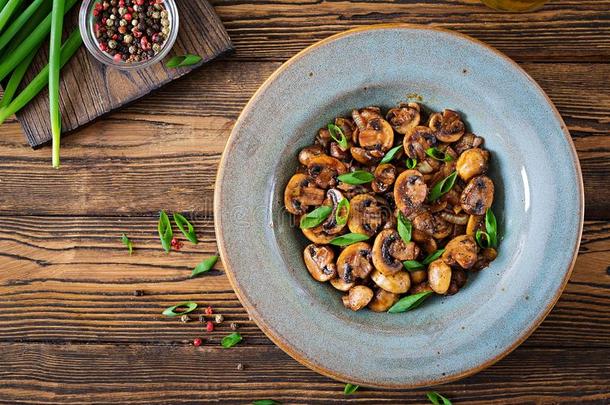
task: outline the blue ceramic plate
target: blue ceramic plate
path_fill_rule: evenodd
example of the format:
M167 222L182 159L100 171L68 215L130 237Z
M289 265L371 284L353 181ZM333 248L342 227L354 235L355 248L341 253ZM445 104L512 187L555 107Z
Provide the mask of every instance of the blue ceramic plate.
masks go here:
M583 217L583 186L576 154L566 127L552 103L536 83L514 62L485 44L455 32L419 26L385 25L349 31L329 38L302 51L276 71L254 95L237 122L224 152L215 189L216 232L223 262L236 293L256 323L279 347L308 367L339 380L378 387L412 387L439 384L472 374L499 360L527 338L550 311L569 278L579 244ZM498 258L454 296L432 298L415 311L399 314L348 311L341 305L340 294L329 285L313 281L302 262L302 252L306 242L282 206L283 189L296 167L298 150L312 142L317 130L338 115L347 115L352 108L378 105L388 109L414 92L422 97L424 104L434 110L449 108L459 111L473 132L485 138L486 147L493 152L491 175L497 188L494 206L502 236Z

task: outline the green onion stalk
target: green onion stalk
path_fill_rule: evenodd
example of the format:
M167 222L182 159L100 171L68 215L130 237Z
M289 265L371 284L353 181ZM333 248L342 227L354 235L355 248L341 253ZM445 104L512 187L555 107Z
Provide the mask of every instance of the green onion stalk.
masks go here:
M5 48L0 56L0 61L4 60L7 56L12 54L20 45L24 41L29 37L32 33L44 20L48 15L51 10L51 0L45 0L42 6L36 10L36 11L26 23L22 25L19 30L14 36Z
M41 6L45 0L34 0L18 17L14 19L13 23L8 26L4 32L0 36L0 50L2 50L19 31L30 19L36 12Z
M52 137L52 166L59 169L60 161L60 152L61 116L59 107L60 101L60 66L61 40L65 5L65 0L53 0L51 16L50 46L49 55L49 104L50 118Z
M0 10L0 33L9 21L11 17L19 8L21 6L22 0L9 0L4 7Z
M8 106L0 109L0 124L2 124L6 119L20 110L25 106L37 95L45 88L49 81L49 65L47 65L37 74L23 91L17 96L13 100ZM61 49L60 60L60 67L63 67L70 59L82 44L82 39L79 30L75 29L70 35L64 43Z
M24 76L31 64L33 60L36 55L36 52L32 52L28 57L22 61L12 73L8 82L5 87L3 96L0 102L0 109L8 106L12 100Z

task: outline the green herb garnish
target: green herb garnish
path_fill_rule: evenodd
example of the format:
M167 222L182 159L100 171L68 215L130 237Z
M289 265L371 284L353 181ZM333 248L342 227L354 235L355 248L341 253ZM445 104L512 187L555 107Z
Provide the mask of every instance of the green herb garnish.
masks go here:
M425 291L420 293L409 295L401 299L392 306L388 311L388 313L400 313L412 310L420 306L426 298L432 294L432 291Z
M307 229L315 227L319 225L329 216L332 211L332 207L323 205L315 209L309 213L301 217L300 224L300 229Z
M357 233L347 233L349 234L342 235L332 239L329 243L336 246L344 247L361 241L368 240L370 236L366 235Z
M487 232L490 245L491 248L496 248L498 244L497 228L497 224L496 217L490 207L486 212L485 219L486 232Z
M478 245L483 249L491 247L490 237L488 233L484 231L478 230L477 230L475 234L475 239Z
M197 265L192 272L190 277L192 278L198 276L203 273L207 272L212 269L217 262L219 258L219 256L218 255L214 255L204 260Z
M445 162L449 162L453 160L454 160L452 156L446 153L441 151L436 147L431 147L426 150L425 153L429 156L436 160Z
M393 160L393 159L397 153L402 147L403 149L403 145L399 145L389 150L384 156L380 162L381 164L388 163Z
M349 216L350 210L350 204L348 199L346 198L342 198L342 200L337 204L335 216L335 220L337 224L338 225L342 225L346 224Z
M123 244L127 247L130 255L133 253L133 244L129 238L127 237L125 233L123 233L121 237L121 240Z
M239 333L235 332L226 336L222 339L221 344L223 348L230 348L241 342L243 338L242 337Z
M355 385L353 384L347 383L344 388L344 395L350 395L354 393L359 389L359 385Z
M274 400L266 399L262 400L256 400L252 402L252 405L281 405L281 403Z
M198 240L193 226L184 216L178 213L173 214L174 221L179 229L185 236L188 240L197 245ZM186 224L186 229L184 228Z
M438 393L433 391L430 391L426 393L426 394L431 403L434 405L452 405L452 403L450 400ZM442 404L441 403L442 400Z
M408 261L403 261L403 264L405 268L409 271L415 271L425 268L424 264L416 260L406 260Z
M411 240L412 229L412 225L410 221L399 211L397 221L397 230L401 238L405 243L409 243Z
M443 249L439 249L432 253L427 256L422 262L425 265L427 265L439 258L445 251L444 247Z
M417 159L409 158L407 158L406 161L406 167L409 169L414 169L417 165Z
M457 171L451 172L451 174L434 185L430 192L429 197L429 201L435 201L443 195L450 191L453 187L455 183L457 175Z
M160 213L158 225L158 231L162 246L165 251L169 253L171 246L171 242L173 237L173 233L170 221L166 213L162 210Z
M166 63L166 67L171 68L184 67L193 65L198 63L202 60L202 56L191 54L186 54L188 55L176 56L169 59Z
M331 138L337 142L342 150L344 151L348 149L348 143L347 139L345 135L340 127L334 124L330 123L327 127L330 134Z
M356 170L356 171L340 175L337 177L341 182L352 185L357 185L369 183L374 179L374 175L369 172L361 170Z
M187 301L189 302L183 302L179 304L166 308L162 313L163 315L172 317L187 314L193 311L198 307L198 303Z

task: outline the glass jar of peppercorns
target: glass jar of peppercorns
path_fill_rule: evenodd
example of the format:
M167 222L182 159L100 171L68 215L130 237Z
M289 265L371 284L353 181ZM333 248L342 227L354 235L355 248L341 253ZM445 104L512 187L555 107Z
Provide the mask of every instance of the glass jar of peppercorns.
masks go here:
M174 0L84 0L81 6L79 20L81 35L88 50L96 59L105 64L121 69L133 69L147 67L162 60L170 50L176 40L178 28L178 12Z

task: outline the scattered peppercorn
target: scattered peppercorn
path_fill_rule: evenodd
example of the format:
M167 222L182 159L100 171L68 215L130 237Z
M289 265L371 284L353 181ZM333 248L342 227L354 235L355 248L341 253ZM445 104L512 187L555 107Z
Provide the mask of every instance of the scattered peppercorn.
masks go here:
M180 319L182 323L186 323L192 320L191 319L188 314L184 314L182 315L181 315Z
M169 14L162 0L101 0L95 4L92 12L94 17L94 30L100 50L109 54L115 61L134 62L146 61L161 51L170 33L170 25ZM175 249L179 250L179 246Z
M212 332L214 329L214 325L211 321L207 321L206 324L206 331L208 332Z
M204 311L205 314L207 315L211 315L213 314L213 310L211 306L208 306Z
M230 329L235 331L236 329L237 331L238 327L237 323L233 322L230 325Z
M238 363L236 368L238 368L236 369L240 371L244 370L244 367L242 363Z
M224 320L224 316L220 314L216 314L215 317L215 322L218 324L222 323Z
M202 339L200 338L195 338L193 341L193 345L196 347L198 347L202 345Z
M177 251L178 251L182 248L183 244L183 243L176 238L174 236L171 241L171 246Z
M143 296L144 294L145 293L141 290L135 290L133 293L134 296Z

